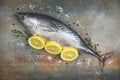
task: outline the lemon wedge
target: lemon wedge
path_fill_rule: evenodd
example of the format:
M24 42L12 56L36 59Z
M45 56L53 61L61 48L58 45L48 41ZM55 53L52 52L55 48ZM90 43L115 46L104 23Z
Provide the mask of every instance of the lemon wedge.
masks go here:
M36 49L40 49L44 48L46 40L45 39L45 38L39 35L35 35L31 36L28 40L29 45L34 48Z
M62 50L62 46L58 43L54 41L48 41L47 43L46 41L45 49L48 53L55 54L59 54Z
M60 56L63 60L67 61L71 61L75 60L78 56L78 50L76 48L69 46L65 46L64 48L63 46L63 51L62 51Z

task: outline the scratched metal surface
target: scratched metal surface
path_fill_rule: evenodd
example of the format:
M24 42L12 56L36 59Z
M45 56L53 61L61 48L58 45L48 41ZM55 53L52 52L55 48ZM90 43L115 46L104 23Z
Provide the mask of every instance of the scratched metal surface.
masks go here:
M120 0L0 0L0 80L120 80L120 26ZM17 38L11 34L11 30L13 29L17 29L23 31L25 30L21 24L17 21L14 15L19 11L25 11L41 13L49 15L61 20L72 27L74 29L81 35L83 39L86 37L86 32L90 36L95 43L99 44L98 48L101 53L100 52L101 55L111 51L113 51L114 55L109 59L106 61L105 66L104 73L101 78L101 76L98 71L99 67L98 64L98 60L94 57L90 55L84 54L79 56L75 61L69 62L62 61L59 57L59 55L52 55L47 53L43 50L36 50L27 45L27 43L26 38Z

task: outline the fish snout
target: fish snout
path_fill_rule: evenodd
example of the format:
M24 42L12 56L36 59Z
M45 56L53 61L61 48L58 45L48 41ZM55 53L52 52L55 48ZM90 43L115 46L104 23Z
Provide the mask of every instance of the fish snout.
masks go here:
M15 16L20 20L24 20L25 14L23 13L16 13Z

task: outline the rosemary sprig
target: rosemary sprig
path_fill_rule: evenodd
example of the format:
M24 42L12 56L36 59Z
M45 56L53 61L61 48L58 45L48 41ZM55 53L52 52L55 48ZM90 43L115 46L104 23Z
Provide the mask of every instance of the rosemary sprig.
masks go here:
M99 52L97 48L97 44L93 43L91 38L89 37L88 36L85 40L85 41L91 49L97 53Z
M18 38L19 37L26 37L31 36L25 32L21 32L20 30L13 29L12 31L11 29L12 34Z

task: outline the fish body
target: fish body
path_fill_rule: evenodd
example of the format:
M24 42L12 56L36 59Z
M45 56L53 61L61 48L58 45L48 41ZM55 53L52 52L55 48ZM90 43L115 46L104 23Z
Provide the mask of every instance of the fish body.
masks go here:
M22 13L17 13L16 15L18 20L20 21L18 22L21 22L28 32L32 34L38 34L44 36L47 40L51 40L55 41L59 43L63 46L67 46L69 45L75 47L80 51L85 51L85 52L90 54L98 58L101 63L102 63L101 66L103 66L104 62L109 56L110 55L104 55L102 56L92 50L84 41L78 33L69 26L65 24L63 24L65 23L61 21L50 16L42 14L34 13L24 12L20 12Z
M46 15L34 13L18 13L18 19L24 26L29 33L34 34L38 34L44 36L47 40L51 40L55 41L59 43L63 46L67 46L69 45L75 47L80 50L86 51L87 52L91 53L95 54L94 53L85 43L78 33L70 27L63 23L63 22L56 19L52 17ZM100 56L98 55L94 54L98 57Z

